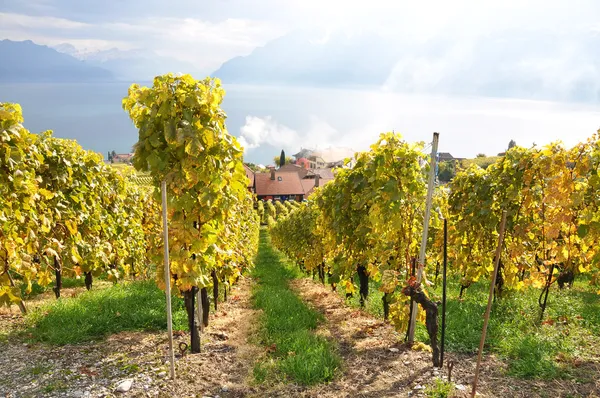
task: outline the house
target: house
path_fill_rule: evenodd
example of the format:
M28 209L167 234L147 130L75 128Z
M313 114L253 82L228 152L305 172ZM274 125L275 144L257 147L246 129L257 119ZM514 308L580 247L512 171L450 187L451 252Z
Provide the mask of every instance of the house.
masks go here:
M111 160L114 163L124 163L131 164L134 153L129 153L127 154L116 154L112 155Z
M284 201L289 200L302 201L305 197L305 192L298 172L281 171L277 171L272 167L269 173L255 173L255 191L258 200L279 200Z
M314 175L318 175L321 179L330 180L334 179L333 168L319 168L311 170Z
M291 164L289 163L282 166L276 171L283 172L291 172L298 173L301 179L304 178L310 173L312 174L312 171L309 170L297 164Z
M303 157L299 158L295 158L297 159L296 162L297 165L301 165L303 168L308 169L309 169L310 163L308 159Z
M255 191L255 174L253 170L244 163L243 166L247 177L249 181L248 182L247 189L248 187L249 192L254 193Z
M446 152L439 152L438 155L438 162L455 161L460 161L465 159L466 158L461 158L453 157L450 153Z
M333 181L333 177L331 178L321 178L317 173L315 178L306 178L301 180L302 185L305 193L306 198L310 196L317 187L323 186L329 182Z
M293 155L293 157L299 160L299 159L306 158L312 153L312 150L304 148L300 148L302 149L297 153Z
M328 183L334 180L333 172L329 169L325 169L307 170L295 165L285 165L278 170L273 167L269 173L255 173L255 191L258 200L279 200L283 201L288 200L302 201L315 191L315 189Z
M309 161L309 169L326 168L330 168L343 165L345 159L354 157L354 152L351 148L335 147L330 147L325 149L312 151L307 158Z
M297 159L297 163L308 164L308 169L325 168L329 168L343 165L345 159L354 157L355 152L351 148L339 147L327 147L329 148L313 150L303 148L293 156Z
M438 155L438 161L441 162L455 160L455 159L450 153L446 152L439 152Z

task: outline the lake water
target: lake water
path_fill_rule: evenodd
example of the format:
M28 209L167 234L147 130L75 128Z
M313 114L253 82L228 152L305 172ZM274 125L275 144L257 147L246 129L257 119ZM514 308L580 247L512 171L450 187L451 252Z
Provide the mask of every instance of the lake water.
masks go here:
M432 132L440 131L440 151L449 152L458 157L471 157L478 153L493 155L504 150L511 138L524 147L535 143L541 145L560 139L570 146L592 135L600 126L599 104L559 104L547 102L505 99L475 98L451 98L439 96L406 95L375 90L349 90L279 87L226 86L227 93L223 106L228 115L227 125L230 132L237 136L243 135L248 147L246 160L259 163L268 163L284 148L289 155L303 147L337 145L351 147L356 150L366 149L381 132L394 130L402 133L408 141L430 141ZM23 108L26 127L35 132L52 129L58 137L75 138L85 148L106 154L107 151L128 152L137 140L137 132L121 106L121 100L127 93L128 83L106 84L0 84L0 102L19 102Z

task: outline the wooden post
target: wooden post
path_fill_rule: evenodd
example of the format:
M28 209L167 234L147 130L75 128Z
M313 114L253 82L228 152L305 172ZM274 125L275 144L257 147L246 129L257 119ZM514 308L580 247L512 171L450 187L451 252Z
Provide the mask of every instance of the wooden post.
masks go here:
M425 209L423 233L422 236L416 281L420 283L422 279L425 258L429 224L434 186L437 152L439 140L439 133L433 133L433 138L429 176L427 196ZM418 304L413 301L412 309L408 331L408 342L411 346L414 341L415 326L418 308Z
M169 345L170 375L171 379L175 379L174 357L173 342L172 317L171 296L170 284L171 280L170 275L169 250L168 241L167 203L166 182L164 179L161 184L162 196L162 205L163 227L164 250L165 288L166 296L168 329Z
M444 235L443 258L443 282L442 305L442 319L441 344L440 367L443 367L444 354L445 348L445 339L446 317L446 303L447 297L446 298L447 285L447 220L448 219L444 218Z
M197 314L196 314L199 321L199 332L200 334L204 332L204 324L202 320L204 311L203 309L203 305L201 297L201 290L199 287L196 294L197 295L196 299L197 305L196 310L197 308Z
M503 241L505 229L507 213L505 209L502 213L498 242L494 260L494 271L492 277L486 311L484 317L484 323L479 348L478 356L472 390L471 397L475 397L478 378L481 362L483 349L485 341L488 323L494 294L494 290L499 267L499 263Z

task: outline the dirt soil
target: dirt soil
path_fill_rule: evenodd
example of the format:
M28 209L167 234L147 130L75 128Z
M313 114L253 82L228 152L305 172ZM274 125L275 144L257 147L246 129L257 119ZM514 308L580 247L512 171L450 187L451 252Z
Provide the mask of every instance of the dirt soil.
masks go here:
M232 288L229 301L219 305L219 311L211 313L210 325L202 336L202 353L195 355L176 356L176 381L169 380L167 356L168 343L166 333L128 332L116 334L101 342L59 347L37 344L27 345L15 337L0 343L0 397L220 397L413 397L424 396L424 389L437 377L447 377L447 369L432 369L429 352L412 350L401 343L402 338L391 326L360 310L348 307L340 296L329 288L309 279L295 280L292 285L301 297L326 317L317 332L337 342L344 364L336 380L329 384L311 387L277 383L257 385L253 382L252 371L255 362L265 357L267 349L253 344L258 312L252 308L250 301L252 279L246 278ZM600 377L592 382L579 384L569 381L524 381L503 376L504 364L497 357L485 357L480 380L481 397L600 397ZM476 357L446 355L453 362L452 379L458 386L458 397L468 395ZM13 307L12 311L0 311L0 329L16 329L22 326L22 319ZM125 393L115 392L116 387L125 380L132 380L131 389ZM187 334L177 333L175 345L190 341ZM600 375L600 365L594 363L596 374ZM78 294L77 289L68 294Z
M434 382L435 378L442 377L447 381L448 369L446 365L449 360L453 362L451 378L458 388L455 397L470 396L472 380L477 360L476 356L456 355L446 353L444 369L434 369L431 363L431 353L423 351L415 351L400 342L404 339L391 326L363 311L347 306L339 294L332 292L330 288L310 279L294 280L293 288L303 299L324 314L327 321L320 328L318 332L338 342L340 353L344 360L343 374L334 382L306 392L303 396L310 397L405 397L425 396L424 388ZM586 369L586 373L597 374L596 380L590 382L521 380L504 376L506 365L494 356L484 356L477 389L480 397L600 397L600 364L586 364L593 369Z
M202 353L195 355L176 355L176 381L169 380L168 351L167 333L127 332L116 334L101 342L58 347L41 344L27 345L14 338L0 344L0 397L111 397L115 396L138 397L244 397L254 392L247 379L255 357L263 350L246 342L256 315L249 304L251 279L243 279L231 289L229 302L220 304L216 314L211 307L210 325L202 336ZM4 310L0 317L0 328L17 328L22 323L20 315ZM132 388L126 393L115 392L118 385L125 380L132 380ZM180 342L189 343L189 334L175 333L176 353Z

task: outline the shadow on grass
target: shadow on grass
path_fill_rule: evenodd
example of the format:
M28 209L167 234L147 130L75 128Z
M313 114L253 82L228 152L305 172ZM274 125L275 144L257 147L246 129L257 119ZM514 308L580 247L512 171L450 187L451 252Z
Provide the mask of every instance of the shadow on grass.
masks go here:
M62 298L45 305L34 311L26 317L27 330L26 334L29 339L58 345L73 344L100 339L109 335L123 331L149 331L166 330L166 308L164 292L159 289L153 281L138 281L118 284L105 289L87 291L74 298ZM177 330L185 330L187 321L182 299L173 297L173 327Z
M551 288L543 324L539 322L540 310L537 301L541 290L531 288L513 292L505 292L504 297L494 302L490 319L485 347L488 352L497 353L508 361L508 374L520 378L557 379L577 379L577 369L573 364L579 361L595 361L599 359L597 350L600 345L600 298L582 278L573 288L560 290L555 286ZM483 320L489 289L489 281L476 283L466 290L462 299L457 299L460 288L458 280L449 279L448 288L446 346L448 352L472 354L477 352L483 326ZM382 319L382 293L378 291L378 283L370 281L370 296L364 310ZM425 327L419 323L416 330L416 340L430 342ZM441 287L439 283L435 288L429 290L433 300L441 302ZM357 295L347 303L358 308L358 300ZM340 288L340 294L345 294Z

